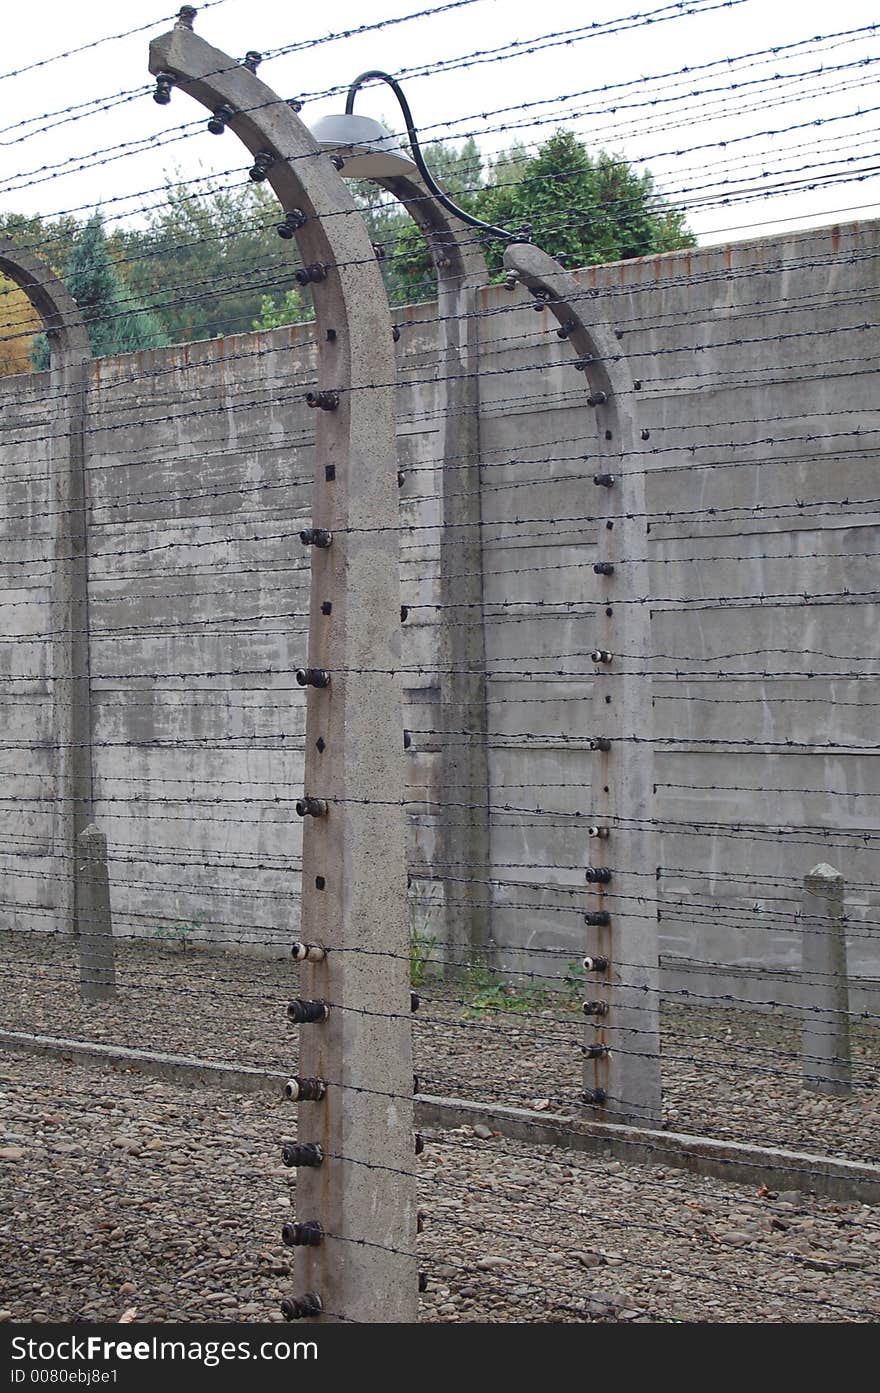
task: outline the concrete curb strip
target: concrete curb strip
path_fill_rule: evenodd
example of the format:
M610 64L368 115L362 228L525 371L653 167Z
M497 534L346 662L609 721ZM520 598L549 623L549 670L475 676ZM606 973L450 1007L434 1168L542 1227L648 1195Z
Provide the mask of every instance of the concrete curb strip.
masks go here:
M741 1183L802 1190L836 1200L880 1204L880 1166L811 1154L757 1147L726 1140L582 1121L577 1118L464 1100L420 1095L416 1100L416 1118L419 1125L449 1128L482 1124L501 1136L534 1144L559 1146L583 1153L602 1154L631 1163L656 1164ZM124 1069L176 1084L217 1088L280 1098L288 1076L278 1072L62 1038L0 1030L0 1048L66 1060L82 1065Z

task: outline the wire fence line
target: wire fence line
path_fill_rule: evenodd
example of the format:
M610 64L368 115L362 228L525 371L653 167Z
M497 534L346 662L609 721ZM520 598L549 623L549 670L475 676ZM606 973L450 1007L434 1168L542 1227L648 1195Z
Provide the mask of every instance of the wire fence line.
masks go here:
M50 1243L52 1282L32 1298L36 1234L17 1218L0 1232L21 1261L7 1298L18 1314L118 1318L114 1290L144 1318L181 1319L218 1308L236 1319L315 1316L307 1248L375 1257L395 1273L422 1272L427 1319L877 1319L876 1209L826 1200L830 1166L867 1192L877 1176L880 993L876 649L877 225L871 222L578 272L568 289L576 333L529 270L440 307L397 308L396 365L328 382L325 320L230 341L93 363L84 387L62 373L0 380L0 598L6 622L0 649L3 1037L81 1041L289 1075L288 1098L194 1102L211 1141L201 1149L174 1087L9 1054L2 1152L36 1212L101 1215L70 1251ZM397 400L397 455L373 462L386 486L397 470L398 513L329 515L351 484L327 421L346 423L384 394ZM389 947L380 923L336 920L339 866L357 841L364 868L405 823L409 933ZM392 609L326 670L312 659L347 602L324 554L395 556ZM390 699L380 721L404 789L357 777L328 788L316 758L380 691L403 693L401 717ZM451 1120L389 1154L317 1135L314 1110L328 1094L336 1116L413 1107L413 1093ZM424 1212L361 1234L310 1209L319 1167L406 1207L417 1190ZM207 1167L222 1240L209 1291L179 1217L204 1202ZM147 1251L105 1188L166 1239L169 1251L131 1283L112 1243ZM586 1159L575 1148L589 1123L609 1145L616 1127L638 1131L641 1163ZM741 1188L699 1175L694 1136L739 1156ZM415 1079L389 1050L386 1078L357 1042L411 1040ZM267 1234L256 1264L240 1222L248 1186ZM67 496L57 483L73 448L82 449L84 500ZM330 283L372 266L356 249L321 267ZM169 296L231 294L234 281L166 287ZM87 1294L78 1267L106 1272L113 1291ZM453 1126L455 1099L483 1110L484 1123ZM70 604L69 568L85 565L84 594ZM101 146L86 161L133 158L132 148ZM327 1295L324 1316L364 1318ZM604 348L584 354L584 324Z

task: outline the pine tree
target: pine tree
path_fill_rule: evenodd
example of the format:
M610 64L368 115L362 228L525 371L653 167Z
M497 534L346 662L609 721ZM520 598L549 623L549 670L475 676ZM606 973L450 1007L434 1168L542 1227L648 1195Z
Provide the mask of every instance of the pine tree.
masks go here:
M73 245L64 277L67 287L82 313L88 330L93 356L100 357L112 354L162 346L169 341L157 317L135 305L112 260L100 212L96 212L83 228ZM49 366L49 346L45 335L39 335L33 344L32 359L36 370L43 370Z
M695 245L695 238L686 225L684 215L657 195L650 172L638 173L624 159L601 151L593 158L572 131L559 130L539 148L534 157L518 161L518 172L513 176L509 163L496 169L496 181L487 186L478 214L487 221L515 232L528 224L534 243L555 257L563 256L572 267L629 259ZM490 271L501 270L504 246L499 241L486 247Z
M486 181L481 180L478 153L472 141L440 168L434 148L425 157L439 182L463 208L484 221L517 233L528 227L534 243L552 255L564 257L571 267L632 258L696 245L683 214L657 195L650 172L638 173L624 159L602 152L592 157L572 131L560 130L543 143L532 157L521 145L497 157ZM395 273L405 293L423 298L433 297L435 280L429 252L413 227L407 226L399 234L395 250ZM490 272L497 277L502 271L504 242L486 238L485 251Z

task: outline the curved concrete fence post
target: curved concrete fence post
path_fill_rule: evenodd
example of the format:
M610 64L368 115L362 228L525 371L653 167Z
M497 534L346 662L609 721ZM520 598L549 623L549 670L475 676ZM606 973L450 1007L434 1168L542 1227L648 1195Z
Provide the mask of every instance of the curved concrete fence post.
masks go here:
M50 508L53 523L51 601L51 673L55 739L58 747L56 824L61 865L59 919L62 928L76 936L80 963L81 994L84 1000L102 1000L113 994L114 972L109 900L99 922L92 922L89 893L84 889L79 839L92 822L94 800L89 628L88 504L85 445L90 341L80 310L67 288L44 261L6 241L0 241L0 271L23 290L41 317L50 345L50 382L53 401Z
M440 337L439 369L445 390L444 413L439 423L442 521L439 543L438 659L440 676L439 871L445 886L445 956L449 971L474 960L484 962L492 958L491 875L482 537L479 364L481 294L490 277L475 231L449 215L416 175L376 180L405 206L427 241L437 270Z
M297 1160L296 1221L282 1235L295 1249L295 1289L282 1306L285 1315L361 1321L413 1321L417 1314L416 1227L412 1068L404 826L394 353L388 302L367 230L341 178L288 104L258 78L253 54L241 65L194 34L187 7L174 30L150 44L150 70L166 88L178 88L213 112L259 160L287 216L305 265L311 268L318 341L318 391L302 394L315 409L316 455L312 524L301 536L312 557L310 634L299 677L307 692L301 943L303 997L288 1006L288 1018L299 1024L301 1077L310 1083L290 1086L299 1103L298 1142L313 1147Z
M593 654L594 772L590 793L593 828L585 847L586 875L593 892L587 918L589 926L584 1085L585 1100L597 1117L614 1122L657 1123L661 1112L657 892L658 850L654 823L653 720L649 668L651 649L650 585L646 555L645 476L640 454L634 383L611 326L596 310L595 298L552 258L532 245L514 244L505 251L505 264L532 293L544 299L574 348L596 422L595 473L584 508L598 524L594 598Z

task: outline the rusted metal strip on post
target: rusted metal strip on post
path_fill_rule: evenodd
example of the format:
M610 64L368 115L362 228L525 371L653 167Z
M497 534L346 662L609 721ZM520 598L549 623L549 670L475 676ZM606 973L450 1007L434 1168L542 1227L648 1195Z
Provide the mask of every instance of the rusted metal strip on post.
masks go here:
M92 820L94 788L89 618L88 504L85 439L89 367L91 355L90 340L81 312L64 284L44 261L4 240L0 244L0 271L22 289L40 316L50 344L50 382L55 407L49 428L52 443L49 511L54 520L49 631L53 633L50 670L57 759L56 787L59 796L56 816L58 855L65 870L56 882L61 888L60 927L78 938L81 974L85 982L82 934L90 927L82 921L76 870L79 837Z
M453 974L462 964L492 959L492 920L485 885L491 880L488 739L483 588L479 364L480 342L479 291L488 284L488 269L473 230L450 215L416 175L376 180L404 205L428 243L437 273L440 346L438 369L446 396L441 421L441 507L438 648L440 680L439 871L448 888L445 898L446 941L443 956Z
M645 475L640 456L634 383L610 324L596 310L595 299L551 257L532 245L514 244L505 251L505 265L536 298L543 301L559 322L559 334L572 345L576 367L584 374L588 406L595 412L596 440L587 510L598 526L594 581L595 608L591 632L595 673L593 684L594 758L591 804L594 822L586 849L587 877L593 892L587 918L589 927L584 1082L585 1101L597 1118L650 1125L660 1121L659 972L656 877L658 858L654 826L653 719L650 676L651 627L646 539Z
M291 1005L290 1019L301 1020L300 1069L308 1078L328 1080L324 1095L299 1104L298 1140L321 1146L325 1161L297 1171L297 1223L287 1235L295 1245L295 1284L284 1314L361 1321L413 1321L417 1313L416 1222L404 822L397 497L393 343L389 307L366 228L337 172L292 109L255 75L259 56L251 53L241 66L191 32L191 13L150 47L150 71L158 77L157 96L179 88L213 112L213 128L228 127L255 156L282 205L305 265L311 268L318 346L318 391L308 395L315 408L316 458L312 521L303 544L312 543L311 615L308 652L302 664L307 694L305 796L325 802L325 814L304 816L301 940L326 951L302 958L302 1001Z

